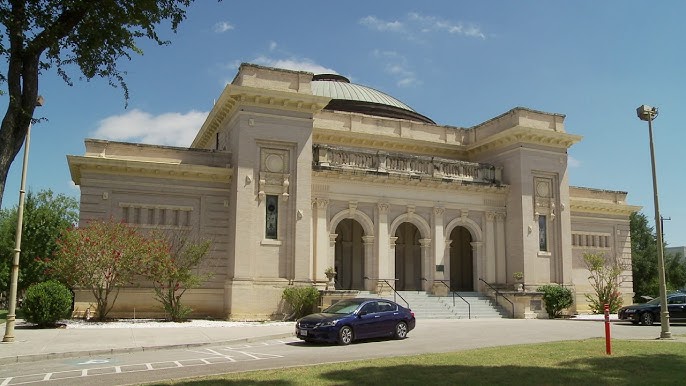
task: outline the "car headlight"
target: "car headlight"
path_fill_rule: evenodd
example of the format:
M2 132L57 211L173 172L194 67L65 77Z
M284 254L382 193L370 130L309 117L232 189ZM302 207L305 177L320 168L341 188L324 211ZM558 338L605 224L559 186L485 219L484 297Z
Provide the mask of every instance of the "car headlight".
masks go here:
M331 321L327 321L318 323L316 326L317 327L328 327L335 326L338 321L339 320L333 320Z

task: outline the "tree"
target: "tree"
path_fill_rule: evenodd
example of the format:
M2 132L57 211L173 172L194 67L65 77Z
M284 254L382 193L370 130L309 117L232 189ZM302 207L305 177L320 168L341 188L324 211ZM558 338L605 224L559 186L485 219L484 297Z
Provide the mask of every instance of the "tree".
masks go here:
M630 215L630 225L632 264L633 284L633 290L635 294L635 302L646 301L640 296L649 296L656 297L659 292L658 277L657 252L656 236L653 232L653 228L648 225L648 221L645 215L639 212L635 212Z
M151 243L148 249L149 252L142 255L145 260L144 276L151 280L155 294L155 298L162 306L169 319L174 322L183 321L192 309L182 304L180 300L187 290L198 287L204 279L209 278L211 274L203 274L199 272L203 261L210 249L210 240L195 241L187 232L163 232L158 230L150 233L149 238Z
M642 296L658 297L659 289L657 247L656 237L653 232L653 228L649 226L647 218L641 213L634 213L630 216L632 257L633 289L635 293L635 301L640 302L645 300ZM671 254L665 253L664 258L666 287L669 291L686 287L686 263L680 254Z
M589 281L596 294L586 294L585 297L589 301L591 309L596 313L603 313L605 304L609 304L609 311L613 313L617 312L622 303L621 293L619 291L619 286L622 281L620 277L624 269L618 262L608 258L603 253L584 253L583 260L589 272Z
M665 253L665 270L667 286L668 290L676 290L686 288L686 263L681 253L671 254Z
M33 284L45 281L50 278L46 273L47 261L55 252L57 239L62 231L74 225L78 219L78 203L75 198L60 194L56 195L50 190L44 190L35 195L29 191L25 201L19 273L19 279L17 285L19 293ZM9 291L9 276L14 256L15 241L17 220L17 208L0 211L0 292Z
M121 222L99 220L90 222L84 227L66 229L57 241L57 250L50 266L52 273L73 288L82 288L91 292L96 301L98 320L105 320L107 315L114 305L120 288L133 282L135 276L145 270L141 257L151 253L162 253L164 246L159 241L149 238L138 232L136 228Z
M158 36L157 28L168 20L173 33L186 16L186 9L194 0L31 0L0 1L0 22L4 27L4 31L0 31L0 53L8 63L6 73L0 74L0 82L7 83L8 105L0 127L0 206L9 168L22 145L35 110L41 73L53 67L67 84L73 84L67 70L77 67L85 79L89 80L97 77L107 78L112 87L122 87L126 101L128 98L128 89L124 80L125 73L118 68L122 58L131 60L131 53L143 54L135 42L142 38L150 39L161 45L169 44Z

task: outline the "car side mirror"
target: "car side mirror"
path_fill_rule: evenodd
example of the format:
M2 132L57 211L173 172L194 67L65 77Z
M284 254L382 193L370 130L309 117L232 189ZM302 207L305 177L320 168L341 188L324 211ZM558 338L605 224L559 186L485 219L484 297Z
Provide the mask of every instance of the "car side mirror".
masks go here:
M369 313L366 311L361 311L358 313L358 317L361 317Z

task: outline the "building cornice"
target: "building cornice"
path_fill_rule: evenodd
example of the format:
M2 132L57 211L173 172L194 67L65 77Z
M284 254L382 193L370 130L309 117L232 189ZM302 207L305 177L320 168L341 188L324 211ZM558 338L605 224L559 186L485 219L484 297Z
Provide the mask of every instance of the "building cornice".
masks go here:
M213 107L191 145L191 148L203 148L207 146L217 132L235 111L238 106L243 105L261 106L276 109L309 113L314 113L321 110L329 103L330 99L309 94L282 91L242 86L230 84L226 86L219 99Z
M86 171L94 171L100 174L106 174L155 178L226 183L230 183L233 173L233 167L217 167L198 165L187 165L174 163L151 162L132 160L112 159L95 157L73 156L68 154L67 158L72 179L76 185L80 185L82 173Z
M572 198L570 200L570 209L573 214L579 213L598 214L609 215L624 216L629 217L632 213L640 211L643 207L639 206L606 202L602 202L586 200L580 200Z
M476 141L474 144L467 147L467 154L472 157L480 153L501 149L514 144L530 144L562 149L567 149L582 139L582 136L555 131L521 126L515 126L510 128Z
M332 132L327 130L315 130L313 137L313 142L323 144L339 146L365 148L383 150L390 152L431 155L440 157L464 159L466 156L465 147L460 145L433 143L414 140L401 139L368 134Z

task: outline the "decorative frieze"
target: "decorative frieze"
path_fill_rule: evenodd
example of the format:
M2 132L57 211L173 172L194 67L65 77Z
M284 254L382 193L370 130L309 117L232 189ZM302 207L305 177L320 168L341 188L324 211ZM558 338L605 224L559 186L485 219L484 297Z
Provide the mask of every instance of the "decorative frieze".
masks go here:
M461 181L485 184L501 184L501 170L492 165L435 157L404 154L392 154L374 150L345 148L318 144L313 146L313 167L317 170L330 170L366 172L405 176L409 178L430 178L448 182L453 181Z

